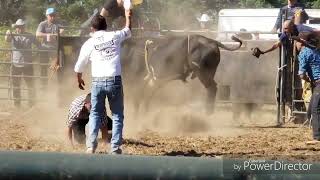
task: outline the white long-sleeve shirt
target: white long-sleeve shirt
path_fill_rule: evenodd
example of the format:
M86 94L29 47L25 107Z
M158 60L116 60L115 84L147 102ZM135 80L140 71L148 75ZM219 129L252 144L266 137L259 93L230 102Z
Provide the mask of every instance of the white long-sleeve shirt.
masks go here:
M85 68L89 61L91 61L91 68L92 77L105 77L116 76L121 75L120 50L121 46L121 42L130 37L131 37L131 32L129 28L124 28L123 30L110 32L104 31L97 31L93 34L91 38L86 41L81 48L80 54L77 62L74 69L75 72L80 73L84 72Z

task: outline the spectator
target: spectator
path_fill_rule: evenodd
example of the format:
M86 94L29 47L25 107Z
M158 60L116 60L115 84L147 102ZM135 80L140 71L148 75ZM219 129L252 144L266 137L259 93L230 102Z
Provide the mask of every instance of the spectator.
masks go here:
M90 60L92 63L92 85L91 92L92 96L91 99L92 107L89 119L89 138L87 142L87 153L94 153L97 147L97 141L98 129L100 125L100 120L103 116L103 110L105 106L105 99L107 96L112 116L113 124L111 144L111 154L121 154L122 152L120 147L122 143L122 135L124 114L123 93L121 73L120 53L121 47L121 42L130 37L131 35L130 24L131 26L130 10L125 10L126 22L125 28L120 31L106 32L107 26L105 18L100 15L93 17L91 24L91 28L94 32L91 38L84 43L81 49L79 57L74 69L77 74L79 88L84 90L84 82L82 78L82 74L85 66Z
M306 12L305 11L305 10L300 9L296 11L293 18L294 23L297 28L298 32L301 33L306 32L310 32L317 31L317 30L311 27L304 25L305 21L305 20L308 16Z
M320 31L304 25L302 24L296 24L295 25L294 20L286 20L283 25L283 32L280 34L279 41L278 41L270 48L264 51L262 51L258 48L255 48L255 49L257 53L254 52L254 55L258 57L259 56L262 54L264 54L273 51L278 48L282 45L284 45L288 55L292 56L293 54L293 47L291 42L292 38L292 37L296 37L299 35L300 31L301 33L306 32L313 32L319 35L320 33ZM303 41L301 38L300 41Z
M148 20L144 21L142 26L143 32L143 36L148 37L157 37L161 36L158 24L150 19L146 19Z
M288 55L292 55L292 51L293 49L291 41L291 36L298 36L299 33L296 26L294 25L293 21L289 20L286 20L283 25L283 31L280 36L278 41L270 48L264 51L262 51L258 48L254 48L259 51L258 52L258 53L253 54L258 57L261 55L259 54L264 54L273 51L278 48L282 45L284 45L286 50L287 50Z
M72 147L74 147L73 138L73 136L77 143L82 144L85 142L86 136L85 131L85 127L89 120L89 116L91 108L91 93L87 94L85 94L74 99L70 106L69 111L67 125L67 135L69 142ZM107 134L108 130L113 128L112 127L112 122L110 118L104 113L104 115L100 122L101 126L100 127L104 143L108 143Z
M36 36L40 38L42 38L41 49L44 50L51 50L51 52L41 52L40 55L40 63L47 64L49 63L50 59L52 59L53 63L50 68L55 71L59 69L60 66L59 61L57 56L58 52L57 47L58 47L57 43L57 39L58 29L62 34L63 30L58 28L63 25L59 24L56 18L57 17L57 13L55 9L53 8L48 8L45 13L47 19L39 24L37 29L36 32ZM48 70L47 72L48 66L46 65L42 65L41 68L41 76L47 77L48 75ZM43 86L47 86L48 81L45 78L42 82ZM56 52L52 52L52 50L56 50Z
M132 6L131 0L106 0L104 5L100 13L100 15L106 18L106 19L109 18L115 19L119 17L125 17L124 10L129 10L133 7Z
M210 18L205 12L204 15L203 13L199 19L198 17L198 20L200 24L201 29L208 29L209 28L209 24Z
M292 19L294 15L297 10L304 10L305 6L304 4L296 2L298 1L296 0L288 0L288 5L285 6L280 9L276 22L272 30L274 32L275 32L279 29L282 22L281 19L283 14L287 13L287 19L284 19L284 21L286 20L290 20ZM303 20L303 23L310 18L309 17L306 13L306 15Z
M309 108L311 113L311 121L313 132L313 140L306 143L310 145L314 144L318 144L320 141L320 111L319 113L320 105L320 58L319 41L316 34L315 33L311 33L307 36L306 41L316 47L318 47L313 49L307 46L302 49L299 55L299 72L300 78L312 84L312 95Z
M32 60L32 54L31 50L32 48L32 44L37 44L36 38L32 34L25 31L25 21L21 19L18 19L15 24L12 25L13 28L15 28L15 32L13 33L9 30L6 31L5 39L7 42L11 42L11 45L14 50L12 52L12 66L11 72L12 78L13 92L14 104L17 108L21 106L21 91L20 87L22 76L23 76L28 88L29 102L29 106L32 106L34 103L35 93L33 77L27 77L34 75L33 71Z

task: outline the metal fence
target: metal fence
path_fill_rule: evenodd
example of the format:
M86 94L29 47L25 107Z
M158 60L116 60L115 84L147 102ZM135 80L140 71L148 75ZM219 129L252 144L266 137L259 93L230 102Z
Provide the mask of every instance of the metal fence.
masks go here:
M41 63L39 57L41 53L56 53L57 57L59 57L59 52L58 48L54 49L41 49L41 47L26 49L13 48L11 42L7 42L12 47L4 47L0 48L0 50L3 54L10 53L10 59L4 59L1 56L0 65L5 67L1 73L0 71L0 78L5 80L1 80L1 82L7 81L7 83L1 83L0 90L7 90L7 96L1 95L0 100L13 100L26 101L30 100L30 97L24 97L22 91L34 91L37 89L43 89L43 87L39 88L34 87L32 88L27 88L22 86L22 79L31 78L34 83L37 80L43 80L41 79L47 80L51 77L49 72L46 76L39 75L35 75L35 71L33 71L33 75L25 75L24 71L21 75L14 75L12 71L14 65L13 58L13 51L26 52L32 52L32 58L29 63L26 62L22 63L18 63L24 67L27 65L32 66L34 70L39 70L41 66L50 66L50 63ZM13 97L13 90L18 90L16 89L20 90L21 97ZM32 34L12 34L10 36L22 36L26 37L31 36L36 36ZM20 78L20 85L15 87L13 82L15 78ZM6 34L0 32L0 36L5 36ZM39 62L34 61L38 58ZM59 39L59 37L56 38ZM31 97L34 98L36 97Z

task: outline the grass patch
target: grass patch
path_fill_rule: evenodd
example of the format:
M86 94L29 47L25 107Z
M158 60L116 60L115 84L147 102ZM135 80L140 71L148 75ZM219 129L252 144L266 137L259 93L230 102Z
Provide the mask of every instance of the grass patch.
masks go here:
M10 27L4 26L0 26L0 48L10 48L10 44L9 43L5 41L4 35L9 28ZM0 61L10 61L10 59L11 53L7 51L0 50ZM9 67L11 67L7 64L0 64L0 72L1 74L5 74L9 73Z

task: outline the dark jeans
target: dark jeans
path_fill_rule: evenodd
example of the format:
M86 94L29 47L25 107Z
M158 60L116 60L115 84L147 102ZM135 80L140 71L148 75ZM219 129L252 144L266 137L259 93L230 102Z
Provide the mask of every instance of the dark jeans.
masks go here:
M56 57L56 53L52 52L41 52L40 55L40 63L43 65L40 65L40 76L43 77L47 77L49 78L50 75L48 74L48 70L50 66L49 61L50 63L50 58L52 58ZM48 84L48 79L42 78L44 79L41 79L41 85L46 88ZM47 49L42 49L45 50Z
M72 129L74 134L74 138L77 143L81 144L85 144L86 139L85 128L86 124L88 123L89 119L79 119L79 120L75 122L72 126Z
M122 80L120 76L116 76L114 77L110 77L94 78L92 79L91 98L91 102L92 106L89 118L89 133L87 143L87 147L90 148L96 149L97 145L98 145L97 141L98 133L100 126L101 120L103 117L105 109L105 99L108 98L109 105L112 115L112 132L111 147L111 151L114 152L121 148L122 140L123 125L124 115L124 105L122 84Z
M20 90L21 81L22 77L12 77L13 92L14 104L14 105L19 107L21 104L21 88ZM28 65L23 67L15 67L13 64L11 74L14 76L32 76L34 75L33 71L33 67L32 65ZM28 98L29 104L31 107L34 103L35 93L34 85L34 81L32 77L23 77L27 85L28 91Z
M309 106L309 111L310 109L311 115L312 121L311 121L313 132L313 139L316 140L320 140L320 84L319 84L315 87L314 87L311 99Z

